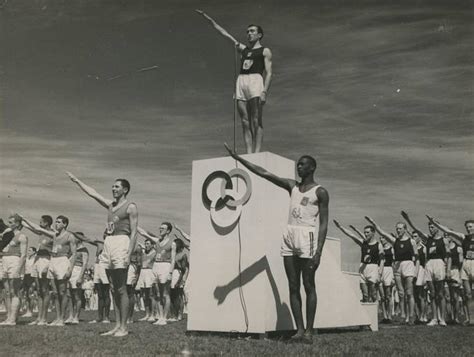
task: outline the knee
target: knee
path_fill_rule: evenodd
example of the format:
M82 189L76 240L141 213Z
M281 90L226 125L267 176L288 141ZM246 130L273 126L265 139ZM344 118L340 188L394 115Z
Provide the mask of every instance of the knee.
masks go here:
M309 280L304 280L303 283L304 288L306 293L307 294L311 293L315 291L315 285L313 281Z
M248 116L244 115L246 116L243 116L241 122L242 120L242 125L244 129L249 129L250 127L250 122Z
M399 289L401 290L398 290L398 295L400 299L404 298L405 296L405 291L403 289Z
M300 290L300 286L299 282L295 281L290 281L289 284L289 290L290 294L298 294Z

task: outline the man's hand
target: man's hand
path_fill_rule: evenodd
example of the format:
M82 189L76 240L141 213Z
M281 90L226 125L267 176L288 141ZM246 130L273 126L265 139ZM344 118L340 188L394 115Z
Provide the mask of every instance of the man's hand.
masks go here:
M365 216L365 219L375 226L376 224L374 220L370 217L369 216Z
M310 260L309 265L309 269L316 271L320 265L321 253L317 252L316 253Z
M260 96L260 100L262 105L264 105L266 102L266 95L267 95L266 91L263 91Z
M172 276L173 274L171 270L168 275L167 280L170 281L172 280Z
M77 286L80 287L83 282L83 277L79 277L77 280Z
M341 227L340 223L336 220L334 219L333 221L336 226L336 227L341 228Z
M77 177L74 176L71 172L67 171L66 174L71 180L72 182L77 183L78 181Z
M68 279L67 280L71 277L72 273L72 269L70 268L68 268L64 277L64 279Z
M429 221L429 222L433 223L434 221L434 217L429 215L426 215L426 216Z
M229 154L232 158L236 159L236 155L237 156L235 152L231 149L230 148L227 143L224 143L224 145Z

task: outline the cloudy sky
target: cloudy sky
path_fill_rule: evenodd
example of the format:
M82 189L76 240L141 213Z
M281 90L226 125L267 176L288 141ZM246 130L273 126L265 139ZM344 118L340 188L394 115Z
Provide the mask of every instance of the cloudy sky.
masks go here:
M234 71L233 46L224 40L193 10L201 7L243 42L247 24L258 23L265 29L264 44L273 50L275 75L264 113L264 149L295 160L303 153L313 154L318 160L317 180L331 192L330 215L345 224L364 225L363 215L370 215L390 231L398 219L401 208L407 210L421 227L425 227L424 213L430 212L454 228L462 229L462 222L473 215L473 48L472 3L465 1L233 1L17 0L5 2L0 11L0 203L0 218L17 211L37 221L41 214L65 214L71 218L71 228L98 236L105 224L105 211L75 188L63 174L67 169L108 197L114 177L127 177L132 183L131 198L138 204L141 225L153 231L163 219L170 220L188 229L190 220L191 161L224 156L223 141L233 141L233 93ZM357 261L359 252L346 240L343 251L346 261ZM237 150L244 152L239 123L237 135ZM329 234L339 236L333 224ZM138 68L158 67L139 73Z

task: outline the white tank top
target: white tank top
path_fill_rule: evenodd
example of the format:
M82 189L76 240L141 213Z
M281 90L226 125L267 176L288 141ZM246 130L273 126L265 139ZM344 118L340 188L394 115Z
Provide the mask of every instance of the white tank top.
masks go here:
M303 193L299 191L299 184L296 184L292 190L290 200L290 206L288 224L298 226L305 226L316 227L319 223L319 212L318 199L316 193L317 189L322 185L317 185Z

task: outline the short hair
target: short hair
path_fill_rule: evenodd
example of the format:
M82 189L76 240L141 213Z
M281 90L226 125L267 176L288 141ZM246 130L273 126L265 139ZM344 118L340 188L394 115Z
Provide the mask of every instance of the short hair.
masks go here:
M262 27L258 25L252 24L251 24L247 26L247 28L252 27L256 27L257 29L257 33L260 34L261 34L261 38L265 37L264 36L264 32Z
M37 248L34 247L30 247L34 253L35 252L37 251Z
M65 225L67 227L69 223L69 219L66 216L60 215L55 219L60 219Z
M162 222L161 225L163 225L167 226L167 230L170 232L172 231L173 227L171 223L169 222Z
M21 227L22 225L22 218L19 214L15 213L9 216L9 219L13 218L17 224L18 223Z
M474 219L468 219L470 220L466 220L464 224L466 226L471 223L472 224L474 224Z
M304 155L300 157L300 161L301 159L305 159L309 160L314 167L314 169L315 171L317 167L317 163L315 158L309 155Z
M42 215L41 218L44 221L49 225L47 226L51 226L53 223L53 218L49 215Z
M375 232L375 227L372 225L368 225L364 227L364 231L365 229L369 229L371 232Z
M177 253L181 252L184 248L184 244L182 240L180 239L175 239L174 241L176 245L176 251Z
M397 227L400 223L406 230L407 228L407 227L406 223L402 222L397 222L396 225Z
M125 193L125 196L127 196L131 189L131 186L129 181L125 179L119 178L114 181L118 182L117 181L121 183L122 187L127 189L127 193Z
M146 240L145 238L145 243L148 242L152 245L154 245L154 241L149 238L147 238Z

